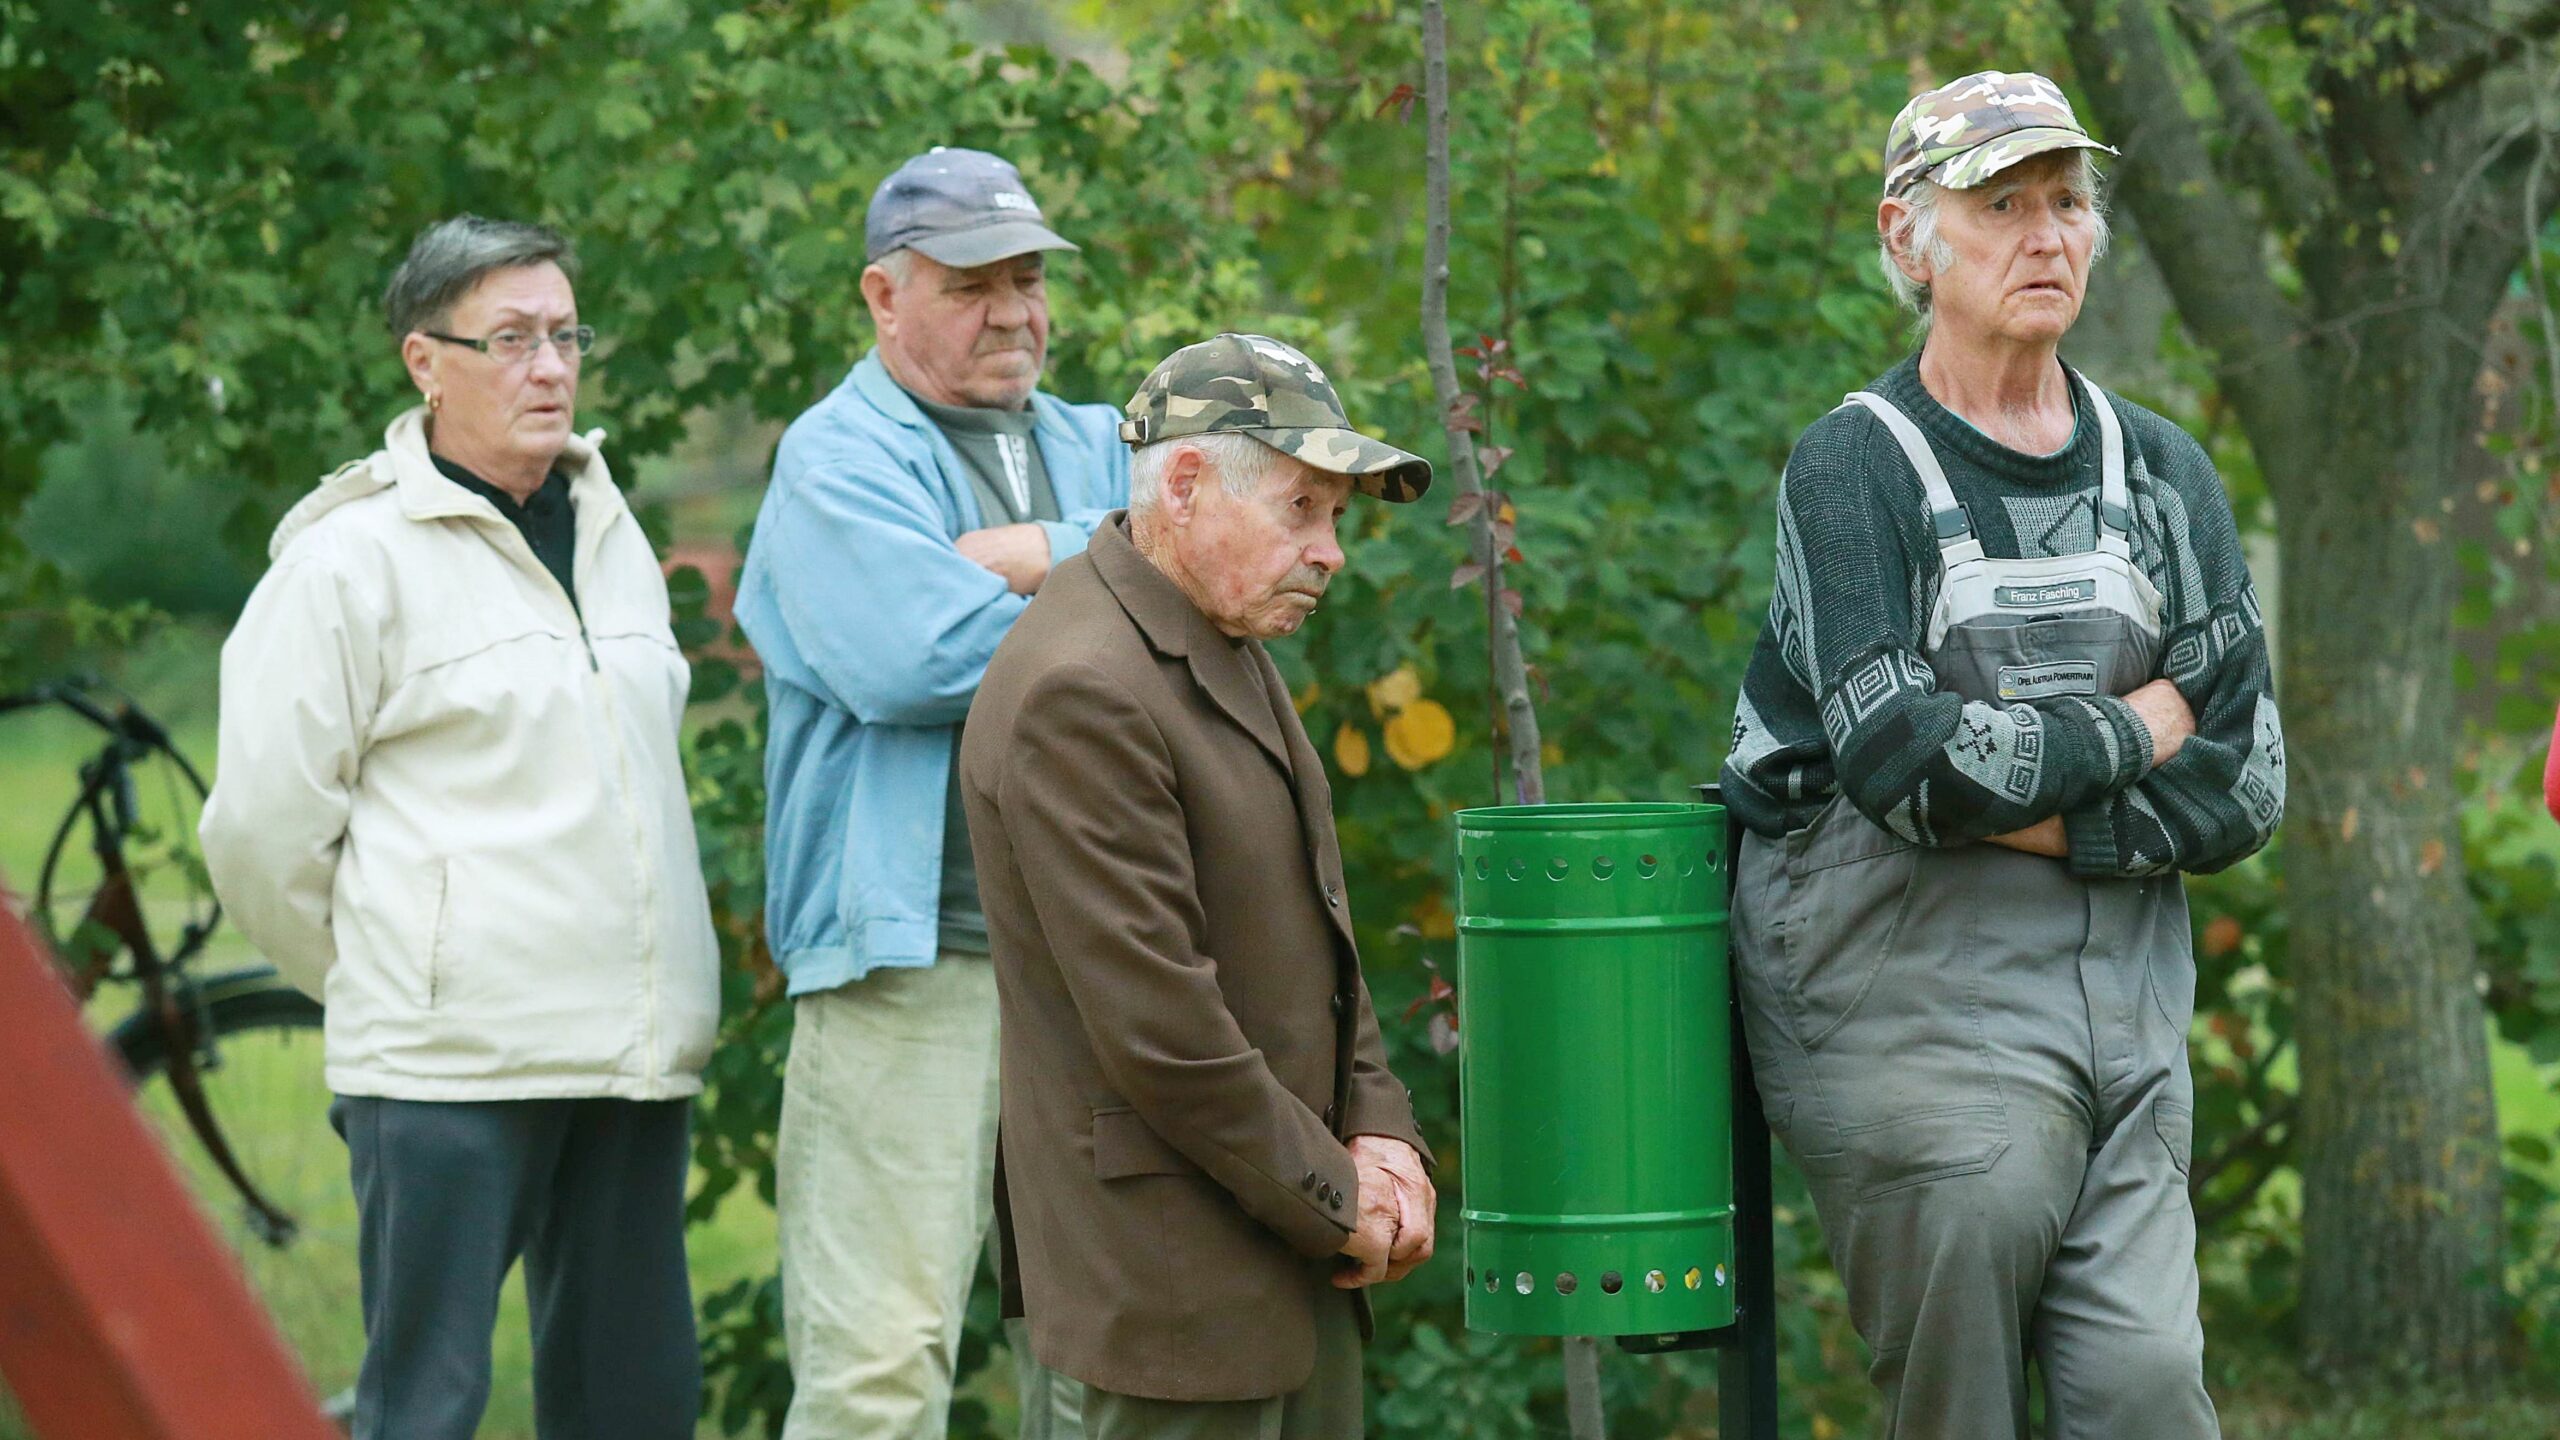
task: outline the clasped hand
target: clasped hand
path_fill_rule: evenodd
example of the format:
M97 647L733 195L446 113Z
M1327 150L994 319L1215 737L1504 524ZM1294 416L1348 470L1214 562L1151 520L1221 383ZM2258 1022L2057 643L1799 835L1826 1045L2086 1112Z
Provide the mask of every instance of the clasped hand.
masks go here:
M1342 1267L1332 1280L1337 1287L1346 1289L1399 1280L1432 1256L1435 1241L1436 1193L1418 1152L1407 1142L1385 1136L1357 1135L1346 1143L1356 1168L1358 1209L1355 1227L1339 1252L1355 1263Z

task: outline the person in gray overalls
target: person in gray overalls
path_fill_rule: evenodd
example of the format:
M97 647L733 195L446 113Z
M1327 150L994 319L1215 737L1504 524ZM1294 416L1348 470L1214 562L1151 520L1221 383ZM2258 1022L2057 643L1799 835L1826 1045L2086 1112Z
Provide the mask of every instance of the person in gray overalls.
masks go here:
M2090 137L2044 77L1984 72L1918 96L1893 123L1878 223L1888 278L1922 321L1921 350L1805 430L1782 480L1773 607L1747 673L1722 784L1744 837L1733 924L1748 1040L1771 1125L1805 1173L1895 1438L2025 1436L2030 1363L2042 1371L2048 1434L2073 1440L2187 1440L2219 1434L2203 1379L2193 1210L2186 1189L2194 1095L2185 1052L2196 978L2180 872L2221 869L2262 847L2281 817L2285 769L2262 620L2225 492L2202 448L2164 419L2104 391L2058 358L2106 236Z

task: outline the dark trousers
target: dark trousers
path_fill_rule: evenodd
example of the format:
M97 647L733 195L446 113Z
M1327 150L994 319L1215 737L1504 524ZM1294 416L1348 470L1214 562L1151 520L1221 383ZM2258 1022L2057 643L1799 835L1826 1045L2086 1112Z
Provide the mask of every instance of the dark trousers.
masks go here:
M480 1102L428 1102L339 1096L330 1119L348 1145L360 1219L361 1296L367 1340L352 1425L353 1440L471 1440L485 1408L491 1384L491 1340L502 1281L520 1254L525 1264L533 1344L536 1421L540 1440L691 1440L702 1376L683 1241L690 1102L599 1099Z

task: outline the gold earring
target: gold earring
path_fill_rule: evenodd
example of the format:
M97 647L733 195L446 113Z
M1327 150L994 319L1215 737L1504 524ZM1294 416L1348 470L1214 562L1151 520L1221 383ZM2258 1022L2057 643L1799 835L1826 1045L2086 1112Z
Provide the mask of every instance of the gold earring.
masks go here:
M441 403L441 392L430 392L426 398L428 407L431 411L440 411Z

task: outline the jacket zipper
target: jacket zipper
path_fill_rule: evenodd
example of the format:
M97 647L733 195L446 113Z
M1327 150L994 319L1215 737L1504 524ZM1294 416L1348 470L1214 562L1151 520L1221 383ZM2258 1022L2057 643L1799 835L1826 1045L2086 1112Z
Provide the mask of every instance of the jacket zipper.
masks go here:
M500 518L506 538L499 543L514 547L519 563L529 563L571 607L582 646L590 663L590 682L595 688L616 762L617 800L623 810L635 868L638 932L643 982L643 1045L638 1079L652 1081L658 1068L659 994L655 887L651 884L646 842L633 793L630 762L610 684L602 679L600 663L581 607L567 587L536 557L520 531Z

